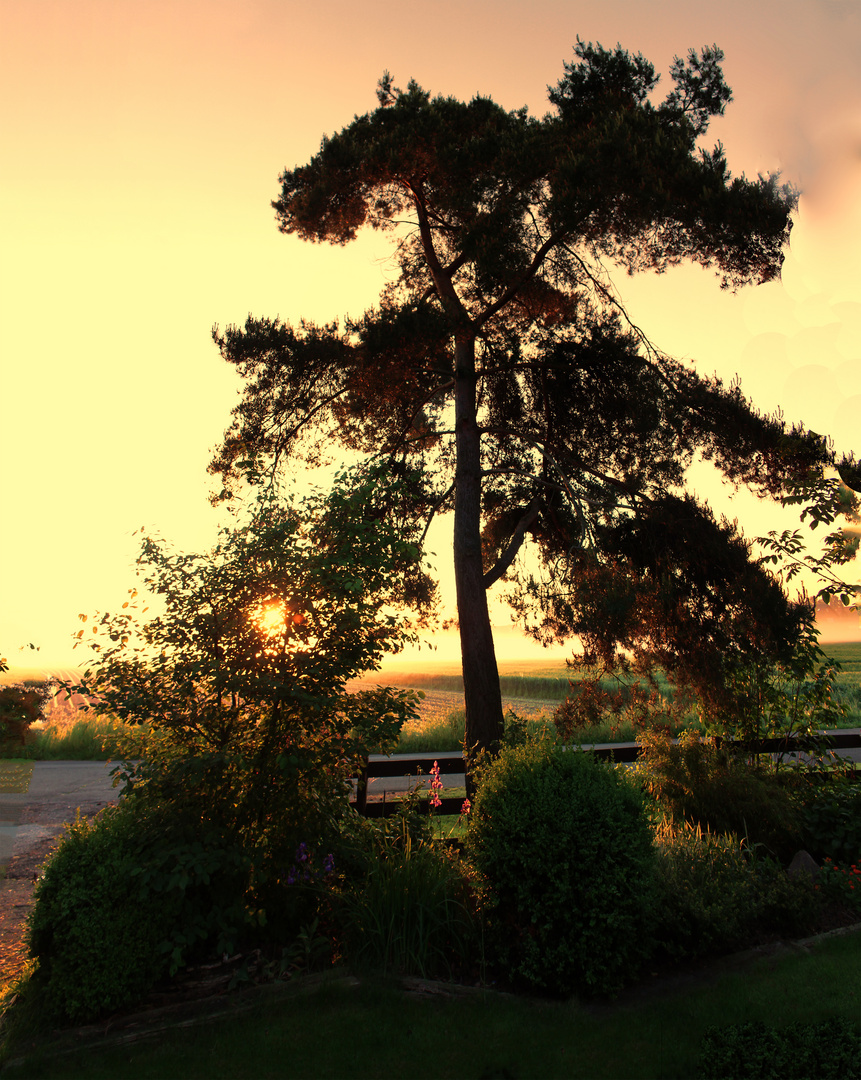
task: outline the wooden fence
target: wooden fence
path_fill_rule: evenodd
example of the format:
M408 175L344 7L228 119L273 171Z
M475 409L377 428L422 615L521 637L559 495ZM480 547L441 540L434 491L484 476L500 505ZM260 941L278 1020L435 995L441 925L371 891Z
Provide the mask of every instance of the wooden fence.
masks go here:
M430 755L426 754L383 756L372 755L356 779L355 805L358 812L367 817L385 817L398 813L401 793L383 790L381 801L368 801L368 784L372 780L423 776L429 778L435 761L441 774L462 776L466 773L463 753ZM726 740L726 745L733 745L750 754L797 754L805 752L794 737L739 742ZM640 746L635 743L605 744L582 748L602 759L629 764L635 762L640 752ZM861 751L861 734L854 732L837 732L828 736L827 748L837 752L849 750ZM463 797L444 797L436 811L442 815L461 813ZM426 807L430 813L430 800Z

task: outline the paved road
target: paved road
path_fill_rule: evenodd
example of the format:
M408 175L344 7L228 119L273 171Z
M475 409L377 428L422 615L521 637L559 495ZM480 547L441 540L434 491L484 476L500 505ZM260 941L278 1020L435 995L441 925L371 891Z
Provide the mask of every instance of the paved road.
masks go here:
M115 765L102 762L80 761L48 761L35 763L28 791L21 794L0 794L0 866L5 866L13 855L46 837L58 835L64 821L73 817L75 807L117 801L119 791L112 787L110 771ZM59 807L56 816L47 811L55 804ZM23 819L38 818L40 823L34 824ZM71 816L67 811L68 806L72 808ZM41 820L46 817L59 820Z

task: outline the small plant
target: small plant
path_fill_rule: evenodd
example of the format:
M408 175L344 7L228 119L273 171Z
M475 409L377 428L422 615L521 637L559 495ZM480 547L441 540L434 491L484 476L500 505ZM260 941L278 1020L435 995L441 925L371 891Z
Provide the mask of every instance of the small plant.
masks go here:
M695 731L683 732L674 743L666 730L655 728L642 731L637 739L642 749L634 772L646 791L671 822L687 821L713 832L745 836L750 844L761 844L778 857L787 860L803 846L803 834L798 806L788 783L772 771L703 738Z
M717 834L683 822L672 825L666 823L656 831L658 896L654 933L660 953L676 960L715 955L754 945L764 938L799 935L811 931L814 925L817 907L816 894L809 878L790 879L780 864L736 836Z
M808 1080L859 1080L861 1076L861 1033L858 1026L841 1017L835 1017L826 1021L810 1024L796 1023L780 1028L754 1021L709 1029L702 1041L699 1077L703 1080Z
M465 847L476 874L476 885L487 927L490 958L506 979L558 994L615 992L634 973L647 952L654 882L654 854L651 834L639 792L618 772L583 753L565 750L547 739L503 748L498 758L483 769L472 808Z
M340 899L340 917L344 930L348 960L359 968L427 977L448 977L471 966L478 952L478 930L469 904L466 880L454 856L428 839L412 835L403 819L397 832L390 827L376 832L376 841L367 857L364 873L358 876Z
M569 681L569 693L553 714L553 720L561 739L567 743L579 741L586 737L595 738L599 731L614 739L622 735L658 725L674 731L683 727L690 704L683 695L674 695L671 688L647 665L641 664L635 669L623 657L612 664L593 665L581 660L574 665L582 672L580 679Z
M818 860L829 858L841 863L861 861L861 784L855 779L849 779L837 776L821 786L807 788L799 802L799 815L805 838L804 847Z
M861 914L861 866L855 864L839 866L828 857L821 867L815 887L824 898L836 901Z

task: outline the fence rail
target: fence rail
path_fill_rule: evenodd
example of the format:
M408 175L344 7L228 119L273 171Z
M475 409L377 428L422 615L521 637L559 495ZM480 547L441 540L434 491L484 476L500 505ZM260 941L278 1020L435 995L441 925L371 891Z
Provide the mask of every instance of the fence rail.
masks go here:
M398 812L402 800L398 797L399 793L382 790L382 801L368 801L368 785L371 780L429 776L435 762L441 775L465 775L465 760L462 753L450 754L417 754L385 756L372 754L357 777L354 805L359 813L370 818L390 816ZM742 741L732 740L716 740L719 745L734 746L750 754L803 754L807 752L803 741L792 737ZM636 761L642 748L636 743L587 745L581 748L601 759L630 764ZM832 732L826 736L826 749L835 751L848 750L861 751L861 734L854 732ZM444 797L437 809L438 814L460 814L463 801L462 797ZM431 808L429 799L426 807L429 814ZM391 793L395 798L386 798Z

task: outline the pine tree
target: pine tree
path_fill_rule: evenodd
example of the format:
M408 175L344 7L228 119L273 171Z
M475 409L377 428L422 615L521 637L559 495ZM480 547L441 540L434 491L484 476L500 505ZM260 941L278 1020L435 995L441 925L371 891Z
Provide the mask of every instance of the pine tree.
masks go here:
M230 495L237 479L276 469L288 457L314 462L329 441L385 459L401 493L407 479L412 498L393 501L389 511L429 522L438 512L454 512L454 562L469 745L492 749L501 736L503 713L486 592L504 577L515 584L515 604L540 637L582 634L592 649L644 648L679 678L720 677L725 649L785 648L801 617L735 531L685 492L685 469L698 453L711 461L731 480L773 497L828 459L823 440L758 413L739 391L661 354L628 319L608 276L609 267L658 272L685 260L713 268L726 288L768 281L779 274L794 198L775 178L731 177L721 146L704 151L697 142L731 99L716 46L675 59L670 72L674 89L658 104L652 101L658 77L647 59L578 40L574 59L549 95L552 110L542 118L505 110L488 98L433 97L414 82L401 91L386 72L378 87L378 107L327 138L309 164L284 172L275 208L280 230L316 242L347 244L364 226L389 232L398 269L374 309L328 326L249 317L244 327L213 331L223 356L245 379L244 394L211 468ZM538 555L544 578L517 574L515 558L528 547Z

